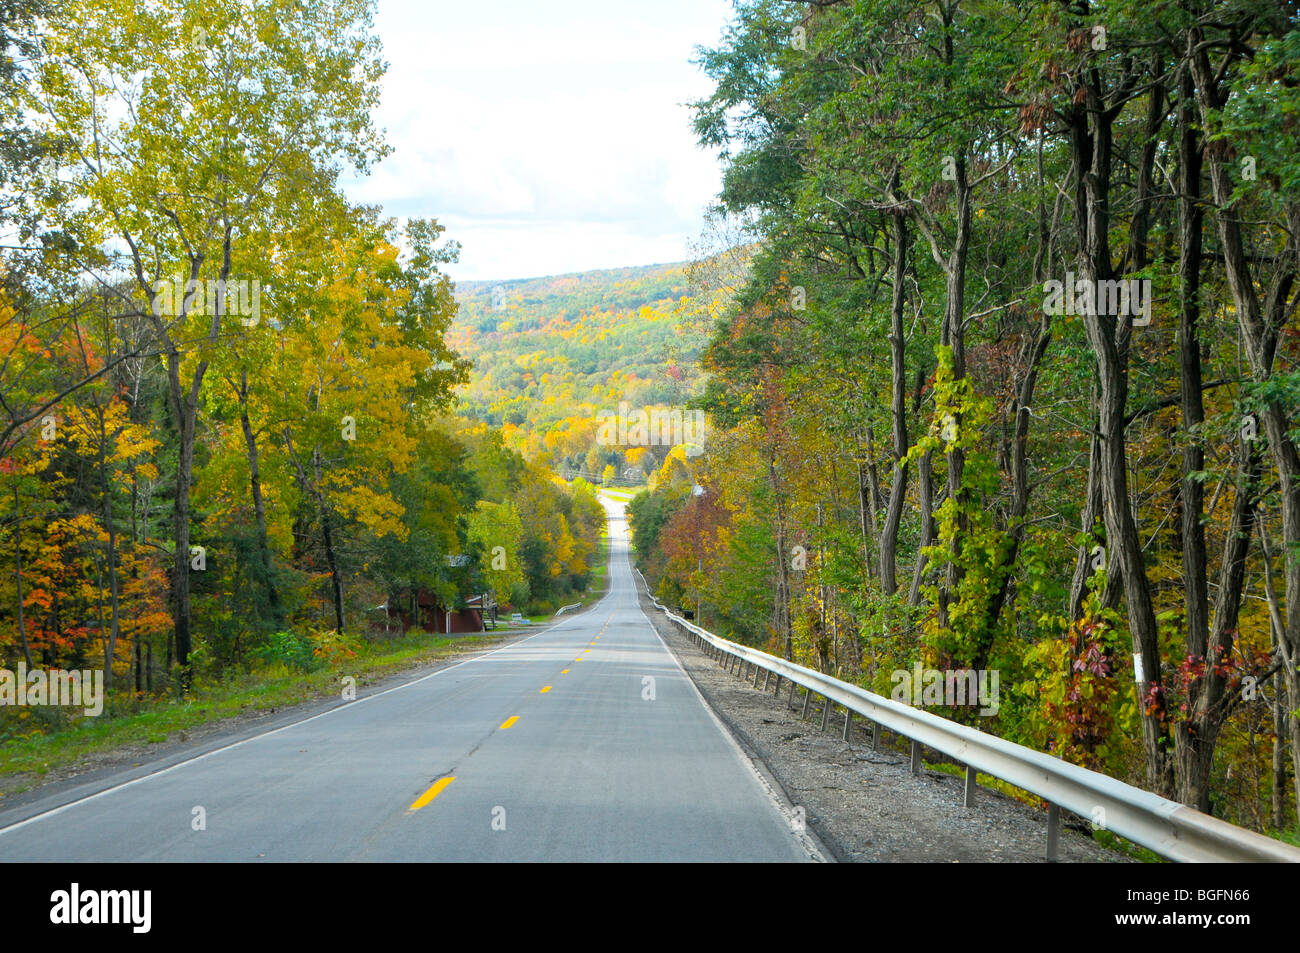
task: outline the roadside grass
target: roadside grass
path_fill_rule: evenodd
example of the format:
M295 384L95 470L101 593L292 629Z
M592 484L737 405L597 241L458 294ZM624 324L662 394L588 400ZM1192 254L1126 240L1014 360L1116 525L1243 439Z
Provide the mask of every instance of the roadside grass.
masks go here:
M197 677L191 696L183 700L169 695L107 697L102 714L95 718L44 709L9 709L0 723L0 786L4 793L17 793L38 784L46 774L77 764L92 755L111 753L113 749L158 744L183 739L182 732L247 713L272 710L341 693L341 678L354 676L358 688L392 673L451 657L465 650L494 644L501 635L492 633L450 638L419 633L364 644L357 657L338 666L305 673L277 663L218 682Z
M600 492L606 495L624 502L629 501L641 492L648 488L646 486L632 487L634 488L622 489L602 488Z
M1108 848L1127 855L1145 863L1167 863L1168 861L1146 848L1140 846L1110 831L1097 829L1093 831L1093 839L1098 843Z
M1267 832L1270 837L1296 847L1300 847L1300 830L1291 829L1293 830L1275 830Z
M603 531L600 542L600 557L597 563L591 570L590 590L586 598L594 600L608 591L609 583L608 563L610 552L611 541Z

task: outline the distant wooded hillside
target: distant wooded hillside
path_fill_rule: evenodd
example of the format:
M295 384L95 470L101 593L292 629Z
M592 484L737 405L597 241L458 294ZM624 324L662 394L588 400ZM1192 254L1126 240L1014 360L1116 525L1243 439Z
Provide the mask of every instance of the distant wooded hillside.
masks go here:
M657 407L683 408L698 389L696 362L707 335L718 292L680 262L526 279L458 283L454 292L461 307L449 338L454 348L476 364L469 383L461 390L462 412L502 428L509 443L533 458L552 464L562 473L583 473L599 479L610 466L619 477L650 462L641 460L648 451L657 460L668 448L603 446L596 441L598 414L617 411L621 401L634 408Z

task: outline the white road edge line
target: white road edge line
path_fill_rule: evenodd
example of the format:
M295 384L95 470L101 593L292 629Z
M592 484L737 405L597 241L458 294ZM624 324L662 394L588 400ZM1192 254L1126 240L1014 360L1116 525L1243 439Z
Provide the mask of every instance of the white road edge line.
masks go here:
M695 694L722 736L726 739L740 762L753 776L755 780L788 825L793 806L783 794L766 779L715 712L683 667L673 651L669 648L639 604L638 608L647 624ZM790 833L814 862L827 863L828 858L814 838L805 831L796 831L791 828Z
M578 620L581 616L570 616L520 640L462 661L397 686L337 706L322 712L215 749L60 805L4 827L0 827L0 836L61 813L77 806L171 772L179 768L199 762L213 756L302 725L338 712L350 709L388 694L405 689L458 668L521 645L554 629Z
M739 744L702 694L673 651L666 643L639 603L639 587L631 570L629 549L625 549L623 555L629 562L629 575L632 580L634 603L649 628L692 690L720 733L726 740L740 762L751 774L788 826L793 806L777 787L770 783L750 757ZM829 858L816 839L805 830L797 831L791 829L790 834L814 862L827 863Z

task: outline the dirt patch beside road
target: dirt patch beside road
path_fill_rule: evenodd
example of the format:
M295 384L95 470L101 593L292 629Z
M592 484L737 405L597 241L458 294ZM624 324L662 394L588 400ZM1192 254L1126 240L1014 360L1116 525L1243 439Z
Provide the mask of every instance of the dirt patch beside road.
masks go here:
M805 809L808 825L840 862L1044 862L1046 843L1046 814L999 792L980 787L974 808L963 808L963 778L924 768L920 776L911 775L908 754L887 746L875 751L860 722L851 725L849 742L842 741L843 711L832 712L823 732L821 698L813 697L806 721L802 716L802 694L792 708L786 688L776 700L772 690L758 691L745 679L727 672L700 650L656 609L638 585L642 608L710 705L750 754L761 760L794 805ZM1090 837L1062 827L1059 858L1065 862L1129 862L1131 858L1096 843Z

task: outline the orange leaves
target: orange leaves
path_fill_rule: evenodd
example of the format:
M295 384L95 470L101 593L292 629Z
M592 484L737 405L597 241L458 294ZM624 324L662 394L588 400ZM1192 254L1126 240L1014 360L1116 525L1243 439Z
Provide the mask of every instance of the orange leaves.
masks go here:
M42 588L35 588L25 594L24 605L29 608L39 608L47 610L51 608L53 604L53 599L49 592Z

